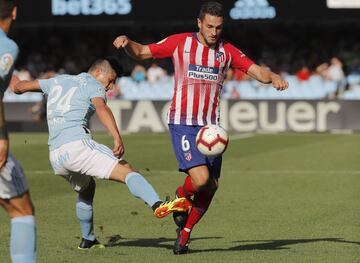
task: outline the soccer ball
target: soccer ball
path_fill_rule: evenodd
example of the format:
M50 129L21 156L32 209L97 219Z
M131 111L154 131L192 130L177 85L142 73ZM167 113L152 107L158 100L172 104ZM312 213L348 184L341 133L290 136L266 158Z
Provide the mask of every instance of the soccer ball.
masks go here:
M206 156L213 157L221 154L226 150L229 140L227 132L224 129L217 125L209 125L202 127L199 131L196 137L196 144L199 151Z

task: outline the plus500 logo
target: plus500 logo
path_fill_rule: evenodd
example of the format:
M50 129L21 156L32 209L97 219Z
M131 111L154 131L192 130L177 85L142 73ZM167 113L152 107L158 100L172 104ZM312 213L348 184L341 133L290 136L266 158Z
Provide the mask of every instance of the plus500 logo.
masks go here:
M52 0L52 14L57 16L68 15L99 15L103 14L110 15L125 15L131 13L132 7L130 0Z

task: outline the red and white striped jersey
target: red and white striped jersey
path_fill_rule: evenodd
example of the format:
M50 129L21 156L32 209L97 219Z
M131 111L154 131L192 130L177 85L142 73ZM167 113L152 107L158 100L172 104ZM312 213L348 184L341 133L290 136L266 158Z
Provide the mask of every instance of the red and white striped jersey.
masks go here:
M221 40L214 50L201 44L197 38L196 33L183 33L170 36L155 44L148 45L154 59L155 58L161 58L172 57L175 75L175 82L174 93L170 109L168 113L168 124L194 125L219 124L220 112L219 106L220 96L224 80L227 70L231 67L240 69L245 72L254 63L239 50L229 43Z

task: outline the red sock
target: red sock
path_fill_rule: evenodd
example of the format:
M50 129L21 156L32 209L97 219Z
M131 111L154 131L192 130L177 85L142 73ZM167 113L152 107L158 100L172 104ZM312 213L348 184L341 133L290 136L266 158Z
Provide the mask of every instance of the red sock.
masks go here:
M181 239L180 244L181 246L185 246L188 241L190 237L190 231L187 231L183 229L181 231Z
M178 187L177 192L178 196L181 197L185 197L188 199L190 199L194 194L198 192L196 188L193 184L190 176L187 176L182 187Z
M210 204L215 193L214 191L210 193L206 191L203 190L195 194L194 199L193 206L188 217L184 230L186 227L187 232L190 232L194 226L194 225L198 223L207 210Z

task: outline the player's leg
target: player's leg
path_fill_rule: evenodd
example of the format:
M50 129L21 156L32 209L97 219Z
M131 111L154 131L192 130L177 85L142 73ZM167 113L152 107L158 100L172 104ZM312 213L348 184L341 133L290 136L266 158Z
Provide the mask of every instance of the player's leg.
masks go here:
M207 157L203 157L207 165L201 165L189 168L187 172L188 173L183 186L178 187L177 191L177 195L189 198L193 197L193 206L189 214L185 213L180 213L174 214L174 220L178 227L177 232L178 236L174 248L174 254L180 254L187 253L190 234L194 227L201 219L206 212L210 205L213 197L218 187L218 179L220 176L222 160L221 156L211 158ZM200 161L201 161L201 156L197 155L197 151L193 151L192 155Z
M138 172L129 164L122 160L114 168L110 175L109 179L120 182L125 183L129 190L132 195L142 200L146 203L153 209L155 216L159 217L163 217L172 212L177 211L183 211L187 210L190 204L185 198L180 198L166 202L162 201L151 184Z
M93 218L93 200L95 193L95 180L91 177L80 173L81 167L84 163L88 163L89 161L83 158L78 158L81 156L79 151L82 151L83 143L78 143L74 145L64 145L54 150L50 151L50 161L55 174L59 175L69 182L73 190L78 193L75 206L77 218L79 222L82 235L81 241L77 249L89 249L97 246L98 244L94 233Z
M169 129L174 152L179 165L179 171L184 171L187 175L183 184L177 187L176 196L180 197L184 197L190 200L193 196L207 184L210 175L207 163L206 157L199 152L196 146L196 136L201 127L199 126L195 127L191 126L173 125L169 125ZM174 213L173 215L175 223L182 228L186 221L188 213Z
M64 145L50 154L51 161L54 169L59 166L64 167L66 170L75 172L80 174L84 174L101 179L107 179L127 184L126 185L132 194L136 197L141 199L151 207L153 208L155 217L163 217L171 212L178 211L185 211L192 205L184 198L177 199L167 202L163 202L149 182L127 162L122 160L120 161L115 157L109 148L92 140L80 140L72 143L69 145Z
M94 231L94 226L93 219L94 215L93 208L93 201L95 193L96 184L94 179L90 177L87 178L90 178L87 186L85 189L78 193L78 197L76 203L76 214L80 224L81 228L82 235L82 239L78 249L100 248L104 248L104 245L100 244L96 238Z
M185 197L189 199L196 193L206 186L208 182L209 178L209 170L207 166L208 165L199 165L188 170L188 176L186 176L185 180L183 185L178 187L177 190L177 195L183 197Z
M208 161L206 157L199 152L196 145L196 136L198 132L201 128L201 126L193 126L173 125L169 125L169 129L174 152L179 164L179 170L187 173L188 175L185 179L184 183L177 188L177 195L180 196L190 198L197 192L201 190L207 183L209 179L210 173L207 165Z
M185 231L190 232L193 228L200 220L206 212L207 211L216 192L218 188L218 183L217 179L211 178L208 183L206 187L205 187L200 191L194 195L193 206L190 212L184 228Z
M13 263L34 263L36 260L36 235L35 224L34 209L28 192L23 194L23 195L9 199L0 199L0 204L4 207L8 214L11 220L11 226L10 249L11 258Z
M10 199L1 199L0 197L0 205L4 207L4 208L7 212L10 218L20 217L23 216L34 215L34 207L31 201L30 195L28 191L25 192L25 193L20 196L14 197Z
M189 169L188 173L182 186L178 186L176 193L176 197L184 197L190 200L194 197L193 196L204 188L204 184L207 185L209 178L209 170L207 165L201 165L193 168ZM179 228L183 229L187 220L188 216L188 212L177 212L173 214L173 218L175 223Z
M218 187L218 183L216 179L211 178L206 186L202 188L199 192L195 193L193 201L193 205L191 209L189 214L185 217L186 221L182 220L181 223L182 224L177 230L178 236L173 250L175 254L183 254L188 252L188 246L191 232L196 224L200 221L208 209L210 205L214 195Z
M34 212L34 208L29 194L27 182L19 163L12 155L9 155L7 162L4 168L2 169L0 177L0 204L5 208L11 220L10 254L13 263L34 263L36 260L36 233Z
M92 248L104 248L105 246L99 243L95 236L94 229L93 219L94 215L93 208L93 202L95 191L96 186L95 181L92 177L86 175L75 173L68 173L65 171L60 172L60 168L56 171L59 173L64 173L61 176L69 182L73 190L78 193L78 197L76 200L75 209L76 207L76 215L78 219L80 226L82 235L82 239L80 245L79 243L78 249L85 250Z
M123 183L125 183L129 190L132 195L143 200L145 202L151 207L158 202L162 202L160 198L150 183L139 173L132 167L124 161L120 161L120 162L113 170L110 175L109 179Z

